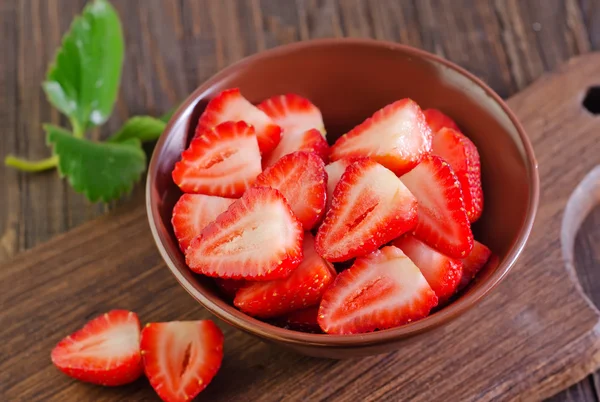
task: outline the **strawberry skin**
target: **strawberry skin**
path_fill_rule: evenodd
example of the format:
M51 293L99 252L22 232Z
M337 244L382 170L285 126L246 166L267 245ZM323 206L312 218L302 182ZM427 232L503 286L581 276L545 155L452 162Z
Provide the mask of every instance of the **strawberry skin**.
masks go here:
M266 187L254 187L249 189L213 222L208 225L192 242L186 251L186 262L192 271L209 276L234 279L269 280L288 276L302 260L303 229L301 224L294 215L284 197L278 190Z
M442 128L434 137L432 146L433 154L438 155L448 162L460 182L466 210L470 222L475 222L481 215L483 208L483 194L481 182L481 175L480 158L476 146L465 136L459 132L448 128Z
M267 318L275 317L289 312L318 304L324 292L335 277L336 273L332 266L315 252L313 236L308 231L304 236L303 252L304 258L298 267L288 277L271 281L253 282L241 288L236 294L234 305L246 313L256 317Z
M258 108L267 114L274 122L282 128L283 132L283 137L296 135L311 129L316 129L325 137L325 129L321 112L318 108L307 99L296 94L287 94L272 97L259 104Z
M478 241L474 241L473 248L471 252L466 258L462 259L463 271L463 275L459 286L459 290L465 288L475 277L486 264L489 261L492 254L491 250L486 246Z
M256 177L261 171L261 158L253 128L243 122L226 122L204 132L201 136L193 139L188 149L183 152L181 160L176 163L172 176L175 183L186 193L199 193L216 196L237 198L241 196L248 187L252 185Z
M323 333L317 321L319 306L317 305L311 307L291 312L282 317L278 322L285 328L297 331L311 333Z
M463 258L470 253L473 245L473 236L465 209L459 181L448 163L438 156L428 156L416 167L410 172L402 176L401 179L418 201L418 222L412 233L417 237L431 247L452 258Z
M166 402L182 402L191 400L201 392L212 380L220 368L223 356L223 335L219 328L210 320L196 321L154 323L148 323L142 331L140 348L143 358L144 370L152 386L162 400Z
M209 130L222 123L229 121L235 122L239 121L243 121L254 127L261 154L269 153L276 147L280 140L281 134L281 127L274 123L272 119L242 96L239 89L236 88L223 91L209 102L199 120L196 130L195 137L203 136L205 131Z
M140 325L138 317L135 313L123 310L113 310L90 321L82 328L64 339L52 350L51 357L53 364L66 375L82 381L107 386L118 386L132 382L141 376L143 369L139 347L140 337Z
M221 292L230 299L233 300L236 294L239 289L246 285L246 280L226 279L216 277L214 280Z
M392 246L387 246L366 256L357 258L353 266L339 274L323 296L318 313L318 322L323 331L330 334L356 334L391 328L419 320L427 316L432 308L437 305L437 297L419 270L401 250Z
M401 249L420 270L423 275L438 298L440 305L448 301L451 296L455 294L462 277L462 264L460 260L451 258L444 255L433 249L411 235L407 234L394 241L393 245Z
M321 220L325 211L327 175L323 161L315 154L311 152L294 152L283 157L274 165L265 169L256 179L254 186L269 187L279 190L286 199L296 217L302 223L304 230L310 230Z
M315 152L325 163L328 161L329 147L327 142L320 131L316 129L311 129L301 133L284 133L284 134L280 142L274 150L263 159L263 166L266 168L273 165L282 157L293 152L300 151Z
M372 252L382 245L398 237L415 226L417 219L417 201L395 174L374 161L365 158L357 161L348 166L342 175L333 193L331 208L327 211L323 224L319 227L316 238L316 251L330 262L340 262Z
M458 125L449 117L437 109L426 109L424 113L426 120L431 129L434 134L441 130L443 128L449 128L454 130L460 132Z
M183 194L173 208L172 223L174 232L179 242L181 250L185 251L193 239L200 234L202 230L220 214L225 211L234 200L215 196L210 196L202 194Z
M410 99L403 99L386 106L349 132L340 137L330 149L330 159L334 161L346 157L362 157L367 156L399 175L409 171L420 162L423 157L431 152L432 135L423 113L418 105Z

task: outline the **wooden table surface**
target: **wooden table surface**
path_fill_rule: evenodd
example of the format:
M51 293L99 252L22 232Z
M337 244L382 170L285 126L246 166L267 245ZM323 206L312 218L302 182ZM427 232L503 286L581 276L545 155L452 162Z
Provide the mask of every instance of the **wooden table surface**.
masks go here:
M127 50L120 95L113 117L101 130L91 134L96 138L102 138L118 128L130 114L158 114L170 108L216 71L245 56L277 45L313 38L342 36L369 37L409 44L441 55L473 72L505 98L517 92L545 73L554 69L574 55L600 49L600 0L272 0L112 0L123 20ZM47 104L40 85L55 50L74 15L82 10L85 0L0 0L0 158L9 153L32 158L43 158L49 155L40 125L45 122L66 124L63 118ZM91 205L52 172L34 175L18 173L0 165L0 179L4 186L0 193L0 261L106 212L115 205ZM600 208L596 208L583 225L576 244L577 268L583 287L596 305L600 305ZM600 373L551 398L556 401L599 401ZM141 186L137 186L132 196L141 195Z

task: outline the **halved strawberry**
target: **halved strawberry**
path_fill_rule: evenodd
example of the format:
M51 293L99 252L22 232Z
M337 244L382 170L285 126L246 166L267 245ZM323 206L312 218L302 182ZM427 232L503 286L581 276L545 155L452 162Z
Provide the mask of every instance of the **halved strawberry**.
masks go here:
M434 154L439 156L448 162L456 175L461 185L464 203L470 222L476 221L480 216L483 209L483 194L481 182L481 171L479 154L475 145L465 136L459 132L448 128L443 128L434 136L432 148Z
M417 219L417 201L395 174L374 161L365 158L357 161L347 167L336 187L333 194L331 207L327 212L323 223L318 230L316 240L316 251L328 261L335 262L343 261L372 252L382 245L394 239L415 226Z
M252 185L256 177L262 171L260 154L253 128L242 122L226 122L206 131L203 135L193 139L188 149L183 152L180 161L176 163L172 176L174 181L184 192L199 193L224 197L240 197L247 188Z
M79 380L96 384L108 386L116 386L129 383L140 377L143 372L141 357L139 346L140 338L140 325L138 317L135 313L124 310L113 310L90 321L82 328L64 339L52 350L51 357L53 364L65 374Z
M311 129L301 133L285 133L277 147L263 159L263 167L266 168L273 165L282 157L288 154L298 151L315 152L324 162L328 162L329 145L319 130L315 129Z
M320 221L325 211L327 175L323 161L313 152L294 152L283 157L274 165L264 170L256 179L255 186L270 187L278 190L283 194L295 215L302 224L305 230L310 230Z
M285 94L271 97L258 105L258 108L264 112L278 125L283 129L283 137L296 135L311 129L316 129L325 136L325 129L321 112L318 108L307 99L296 94Z
M206 107L200 118L196 129L195 138L202 136L204 132L213 128L224 122L231 121L235 122L239 121L243 121L254 127L261 154L265 154L272 151L276 147L280 140L281 134L281 127L274 123L272 119L242 96L239 89L236 88L223 91L210 101Z
M337 140L330 150L330 159L334 161L346 157L356 157L367 156L391 170L398 175L407 172L419 163L423 156L430 153L432 136L431 131L419 106L413 101L409 99L403 99L386 106Z
M426 118L427 122L435 136L435 134L443 128L449 128L460 132L458 125L449 117L437 109L428 109L423 112Z
M184 251L189 245L192 240L211 222L215 220L218 215L225 211L234 200L234 199L225 198L200 194L183 194L173 208L172 221L173 228L175 235L178 239L181 250Z
M343 158L329 164L325 166L325 170L327 174L327 195L326 210L329 210L334 191L342 175L346 169L352 162L356 161L356 159L347 158Z
M437 297L418 268L399 248L388 246L356 260L352 267L340 273L324 295L319 309L318 322L322 329L328 334L352 334L369 332L398 326L425 318L437 303Z
M302 226L292 212L283 195L277 190L265 187L254 187L249 189L213 222L208 225L192 242L186 251L186 262L192 271L209 276L236 279L267 280L287 277L298 265L302 259L302 249L303 231Z
M221 331L211 320L189 321L150 323L142 330L140 347L143 358L144 369L150 383L161 399L167 402L178 402L189 401L199 394L212 380L220 368L223 356L223 335Z
M312 333L323 333L317 321L319 306L317 305L311 307L291 312L282 317L278 322L280 324L285 328L297 331Z
M418 222L413 231L414 236L442 253L454 258L463 258L470 253L473 245L473 236L465 209L459 182L450 165L441 158L433 155L424 158L422 162L410 172L402 176L401 179L418 201Z
M247 282L245 280L227 279L215 277L214 280L217 285L224 295L228 297L232 300L235 296L238 290L244 286L245 286Z
M420 270L423 275L438 298L440 304L445 303L456 291L462 276L462 264L460 260L451 258L433 249L411 235L406 234L394 241L393 245L401 249Z
M329 263L321 258L314 250L314 238L310 232L306 232L304 236L303 252L304 258L300 264L288 277L276 280L250 283L237 291L233 304L240 309L250 315L265 318L275 317L289 312L318 304L324 292L336 276L336 272Z
M465 288L481 269L486 265L492 254L490 248L475 240L472 251L466 258L462 259L463 269L463 274L459 286L459 290Z

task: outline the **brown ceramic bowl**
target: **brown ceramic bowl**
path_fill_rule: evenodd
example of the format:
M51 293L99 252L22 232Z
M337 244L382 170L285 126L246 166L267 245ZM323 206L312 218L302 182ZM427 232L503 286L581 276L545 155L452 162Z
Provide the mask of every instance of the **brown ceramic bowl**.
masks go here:
M261 339L282 345L308 355L333 358L354 357L391 351L400 347L403 343L417 340L427 332L448 322L475 305L503 279L514 264L523 248L532 228L539 196L539 184L537 166L531 144L515 116L497 94L477 78L461 68L433 54L398 44L356 39L328 39L297 43L280 47L251 56L221 71L196 89L175 113L155 149L148 171L146 202L151 230L160 253L180 284L201 304L224 321ZM181 193L171 179L171 171L191 138L198 118L209 100L220 91L232 87L239 87L244 96L256 103L275 94L296 93L309 98L322 112L330 143L382 107L398 99L410 97L424 108L439 108L453 118L478 147L481 158L485 206L483 215L474 228L476 238L488 245L499 258L499 262L486 268L471 287L450 305L422 320L400 327L367 334L342 336L303 333L272 326L244 314L222 299L211 279L195 275L187 268L170 223L172 208Z

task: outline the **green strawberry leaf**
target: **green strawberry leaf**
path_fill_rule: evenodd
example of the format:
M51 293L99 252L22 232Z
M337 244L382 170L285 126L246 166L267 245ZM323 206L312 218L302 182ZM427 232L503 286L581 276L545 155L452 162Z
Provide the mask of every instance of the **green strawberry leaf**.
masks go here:
M165 123L159 119L148 116L136 116L126 121L119 131L110 137L107 141L110 142L122 142L132 138L136 138L143 142L150 141L154 141L158 139L166 127Z
M176 105L176 106L172 108L159 117L159 120L163 121L164 123L168 123L171 118L179 106L180 105Z
M54 154L58 157L58 169L61 177L66 176L72 187L78 192L85 194L88 199L93 202L100 200L107 202L118 198L126 192L130 192L135 182L139 181L146 167L146 156L138 139L134 138L127 139L120 143L99 143L73 137L67 130L51 125L44 125L44 129L47 133L47 142L52 145Z
M55 59L50 68L43 86L50 103L70 118L76 136L81 137L86 128L103 124L111 114L118 91L124 54L124 43L122 30L118 14L106 0L94 0L85 7L82 15L75 18L68 33L63 37L62 46L58 49Z

